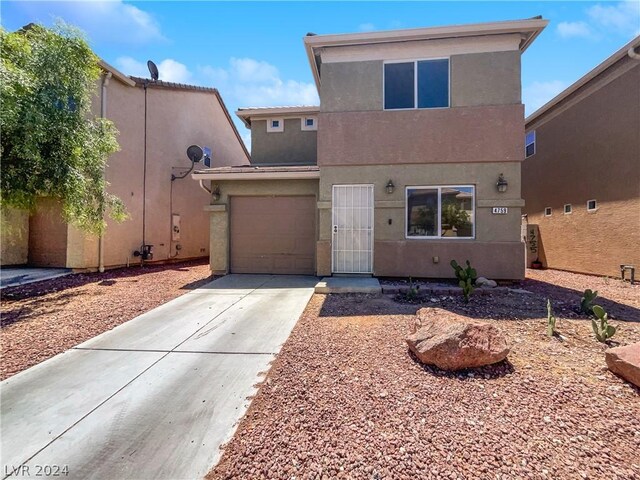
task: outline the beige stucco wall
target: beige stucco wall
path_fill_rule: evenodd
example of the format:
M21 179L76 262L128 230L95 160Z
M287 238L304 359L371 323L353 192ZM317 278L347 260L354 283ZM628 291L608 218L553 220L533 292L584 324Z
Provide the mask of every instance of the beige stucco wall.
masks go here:
M302 117L281 119L284 123L284 132L267 132L267 120L260 120L254 119L251 124L252 152L251 160L252 164L273 164L312 165L316 164L317 150L317 131L302 130Z
M321 107L321 112L359 111L382 110L383 88L382 76L383 66L383 61L360 61L356 62L326 63L321 65L321 74L322 82L320 87Z
M181 258L206 257L209 251L209 217L201 208L209 202L209 195L189 177L171 182L171 175L185 173L191 164L186 155L187 146L194 144L211 147L213 166L248 164L248 158L217 97L213 92L165 88L151 85L148 90L146 189L146 243L154 245L154 261ZM118 141L121 149L108 159L105 174L109 192L123 200L130 218L120 224L107 218L107 228L104 238L104 263L107 268L138 262L132 253L142 245L144 162L144 89L124 84L112 77L107 86L107 116L119 130ZM24 215L11 217L11 228L26 232L20 241L8 237L3 228L2 249L2 264L26 263L25 250L28 244L28 262L33 265L64 267L79 269L97 269L99 262L98 238L81 232L63 221L58 203L42 198L35 213L27 221ZM171 241L172 214L179 214L181 226L180 241ZM92 105L93 115L100 116L102 89L98 81ZM183 248L179 251L175 248L178 244Z
M236 196L294 195L309 195L318 196L318 180L253 180L249 181L222 181L213 183L219 187L221 193L220 200L204 208L204 212L209 215L210 237L210 266L213 274L225 274L229 272L229 196Z
M463 106L500 105L519 104L521 100L521 51L506 51L504 52L490 52L460 55L453 55L450 59L451 103L453 107Z
M216 96L211 92L161 88L150 86L147 92L147 110L146 223L145 242L153 245L154 262L174 258L190 258L207 256L209 252L209 219L201 206L208 203L209 195L188 177L171 181L171 174L181 175L187 171L191 164L186 155L187 146L194 144L211 147L213 166L246 164L248 160ZM114 122L120 132L118 139L120 150L109 158L105 174L109 191L124 200L130 218L120 224L109 219L104 241L104 262L107 267L124 265L140 261L132 253L142 245L142 233L144 166L144 90L139 87L130 87L112 79L108 85L107 100L107 117ZM98 239L70 230L68 260L71 268L96 268L98 264ZM171 235L172 214L179 214L181 226L180 240L173 243ZM99 97L95 98L94 111L99 112ZM178 243L183 248L179 251L175 248Z
M560 109L553 110L530 127L536 131L536 154L523 161L523 191L529 223L539 225L541 259L547 267L593 274L620 276L619 264L632 264L640 268L640 66L628 57L571 97ZM598 208L597 212L587 212L587 200L597 200ZM572 214L563 214L564 204L572 204ZM552 207L552 216L544 217L544 207Z
M450 95L452 107L502 105L520 104L521 98L521 87L520 50L510 51L488 52L450 55ZM384 64L383 60L325 63L321 65L321 82L320 92L322 112L352 112L378 110L383 110L383 76Z
M524 110L521 104L513 105L440 109L426 109L416 110L320 113L319 117L318 144L318 163L321 167L331 165L346 165L452 163L507 161L522 161L524 148Z
M67 241L68 225L63 221L61 203L54 198L40 198L37 202L36 209L29 218L29 242L28 263L33 266L46 267L65 267L67 259Z
M520 162L494 162L485 164L471 163L460 165L438 164L412 165L385 165L322 167L320 183L319 238L318 271L330 273L332 226L331 198L333 184L374 184L374 274L381 276L452 277L452 270L449 263L452 258L461 261L468 259L479 269L479 274L493 278L514 279L524 277L524 247L520 237L522 201L520 197ZM433 185L475 185L476 191L475 240L430 240L405 238L405 186L429 186ZM501 172L510 184L506 193L498 193L495 184ZM495 206L508 207L508 215L493 215L490 208ZM394 182L395 190L393 194L386 194L385 186L390 179ZM439 256L439 263L433 263L433 256Z
M7 208L0 210L1 217L0 222L0 266L17 265L22 265L27 263L28 257L29 226L29 215L28 211Z

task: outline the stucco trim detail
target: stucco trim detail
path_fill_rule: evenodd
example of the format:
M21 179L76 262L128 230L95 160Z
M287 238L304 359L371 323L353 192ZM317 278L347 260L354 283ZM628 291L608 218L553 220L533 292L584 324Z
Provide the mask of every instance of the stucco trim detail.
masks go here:
M225 204L219 204L217 205L208 205L204 207L205 212L206 211L213 212L226 212L227 210L227 205Z
M477 200L477 208L506 207L520 208L525 206L525 201L522 199L484 199L482 200Z

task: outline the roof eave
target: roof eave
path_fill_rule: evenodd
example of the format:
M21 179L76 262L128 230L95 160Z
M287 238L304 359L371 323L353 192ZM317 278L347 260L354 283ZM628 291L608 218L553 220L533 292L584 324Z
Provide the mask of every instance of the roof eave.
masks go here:
M268 118L273 116L300 115L314 115L318 114L320 110L319 106L302 106L300 107L277 107L251 108L240 109L235 112L247 128L251 128L251 120L253 117L260 118Z
M303 39L316 85L319 91L321 82L315 59L315 50L326 47L403 42L425 40L434 40L448 38L462 38L474 36L500 35L512 33L521 33L524 37L520 45L520 51L524 52L547 25L550 21L540 18L533 19L438 27L431 27L412 29L346 34L324 35L308 35Z
M285 172L229 172L219 173L203 171L191 173L192 179L197 180L285 180L308 179L320 179L320 171Z
M114 67L109 64L105 61L99 58L98 62L99 66L104 70L111 73L113 77L117 79L121 82L127 85L132 87L136 85L135 81L134 81L123 73L118 70Z
M605 71L627 56L629 49L640 47L640 36L637 36L613 54L561 92L539 108L525 119L525 129L534 122L551 110L558 104Z

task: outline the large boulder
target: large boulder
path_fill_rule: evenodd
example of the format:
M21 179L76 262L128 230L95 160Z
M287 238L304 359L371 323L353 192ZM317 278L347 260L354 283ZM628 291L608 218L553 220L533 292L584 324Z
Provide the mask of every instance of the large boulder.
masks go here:
M632 344L608 349L605 353L605 358L608 368L613 372L636 386L640 387L640 342Z
M475 368L499 362L505 359L510 350L502 333L494 325L447 312L437 308L422 308L416 314L414 332L406 338L409 348L422 363L433 365L445 370L453 371L468 368Z

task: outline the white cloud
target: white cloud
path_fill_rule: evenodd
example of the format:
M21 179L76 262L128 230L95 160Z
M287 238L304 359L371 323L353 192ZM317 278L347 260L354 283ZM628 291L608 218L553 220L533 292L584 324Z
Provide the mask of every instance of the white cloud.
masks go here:
M638 35L640 32L640 3L636 0L626 0L613 5L605 5L597 4L586 10L588 15L594 23L606 29L612 29L616 32L626 35Z
M372 23L363 23L358 26L358 30L364 32L372 31L375 30L375 25Z
M237 58L233 57L226 68L216 67L210 65L198 66L195 73L189 70L187 66L171 58L164 59L158 63L159 79L172 82L214 86L219 89L224 98L230 105L263 107L270 106L303 105L317 105L319 101L315 84L288 79L282 79L277 67L267 62L248 58ZM146 63L127 56L116 58L115 66L128 75L138 76L148 78L149 74Z
M191 73L185 65L173 59L168 58L163 60L157 64L159 72L159 79L165 81L179 83L189 83L193 82L193 77ZM130 57L124 57L117 58L115 63L117 68L121 70L128 75L149 78L149 73L146 62L140 62Z
M576 22L560 22L557 26L557 31L560 36L564 38L579 37L586 38L591 37L592 33L590 28L588 24L582 21L578 21Z
M66 22L77 26L86 32L92 40L100 40L123 44L139 44L166 40L156 19L149 13L135 6L125 3L121 0L89 0L87 1L61 2L18 2L18 6L34 21L48 24L57 18L61 18Z
M543 82L535 81L523 88L522 97L523 95L523 102L525 105L525 114L529 115L535 111L561 92L568 86L565 82L558 80L553 80L551 81Z
M198 72L206 81L219 89L225 99L229 99L229 103L243 106L271 106L311 104L318 104L319 100L315 84L282 78L277 68L267 62L248 58L231 58L226 68L208 66L198 67Z

